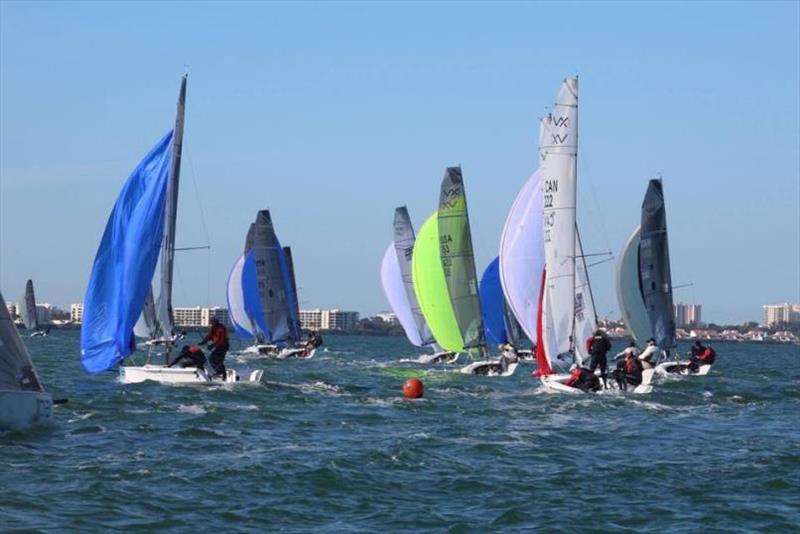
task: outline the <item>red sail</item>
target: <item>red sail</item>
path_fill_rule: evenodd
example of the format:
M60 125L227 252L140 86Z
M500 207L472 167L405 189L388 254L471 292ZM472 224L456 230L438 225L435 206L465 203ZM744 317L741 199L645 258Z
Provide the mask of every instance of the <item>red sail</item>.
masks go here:
M542 313L543 299L545 290L546 268L542 272L540 290L538 297L537 312L536 339L535 355L537 363L537 369L533 371L532 375L537 377L539 376L552 374L552 370L545 353L543 335Z

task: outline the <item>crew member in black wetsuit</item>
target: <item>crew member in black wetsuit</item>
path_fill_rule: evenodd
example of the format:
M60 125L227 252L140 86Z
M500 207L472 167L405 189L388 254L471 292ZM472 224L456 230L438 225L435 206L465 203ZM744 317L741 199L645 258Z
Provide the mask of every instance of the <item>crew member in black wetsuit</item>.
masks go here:
M595 370L599 367L604 388L607 388L607 354L611 349L611 343L604 331L597 329L592 338L589 347L589 353L591 357L590 371L593 375Z
M196 367L200 369L205 369L206 358L201 348L197 345L184 345L181 351L174 361L172 361L167 367L172 367L180 363L181 368L192 367Z

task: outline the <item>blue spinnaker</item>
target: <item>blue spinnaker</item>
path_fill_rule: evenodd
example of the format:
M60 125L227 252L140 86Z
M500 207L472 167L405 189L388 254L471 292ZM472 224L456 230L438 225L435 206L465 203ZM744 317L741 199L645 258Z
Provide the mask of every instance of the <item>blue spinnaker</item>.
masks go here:
M143 308L159 255L165 217L165 201L171 154L172 129L151 150L132 172L123 186L109 218L95 258L84 300L84 311L81 332L81 362L87 372L96 373L111 368L131 352L134 326Z
M504 319L504 299L499 274L499 258L495 257L489 264L482 275L479 286L480 306L486 340L493 343L507 343L507 336Z
M244 297L244 306L246 312L261 332L264 339L271 340L271 333L266 323L258 292L256 272L255 257L253 250L249 250L246 255L244 265L242 271L242 289Z
M299 320L295 311L299 308L296 304L297 295L295 294L292 282L287 259L284 250L276 236L276 245L283 283L285 289L289 311L289 328L292 340L297 341L301 338L298 330Z

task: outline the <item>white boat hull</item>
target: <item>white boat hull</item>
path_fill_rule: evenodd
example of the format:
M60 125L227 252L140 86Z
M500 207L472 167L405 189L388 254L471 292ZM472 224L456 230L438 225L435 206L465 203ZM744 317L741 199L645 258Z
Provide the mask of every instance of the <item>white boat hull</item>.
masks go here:
M503 371L500 362L497 360L484 360L472 363L460 369L460 372L464 374L488 376L489 377L505 377L512 376L516 370L520 362L509 363L505 371Z
M564 382L569 378L570 374L561 374L559 375L545 375L540 377L541 382L547 391L558 393L567 393L572 394L585 392L581 389L565 385ZM623 392L639 394L647 394L652 392L652 381L654 374L654 370L648 369L642 372L642 383L634 387L631 385ZM618 386L615 381L609 376L607 383L607 389L598 391L599 394L605 391L620 391Z
M427 364L441 363L452 364L457 363L460 357L460 353L444 352L439 352L432 354L426 354L421 356L418 360L420 363Z
M688 362L673 361L661 362L656 366L655 371L659 376L678 375L693 375L704 376L708 374L712 366L708 364L700 365L697 372L692 372L688 367Z
M23 429L36 424L47 423L52 420L53 401L50 393L33 391L12 391L0 390L0 429Z
M119 368L119 381L125 384L140 383L148 380L168 384L210 384L233 383L259 383L263 375L263 370L246 371L241 374L232 369L227 369L225 378L215 377L211 378L203 369L192 367L182 368L148 364L143 366L123 366Z
M279 347L275 345L252 345L243 350L241 354L252 356L272 357L279 359L288 359L292 358L305 359L311 359L316 353L316 347L305 355L307 349L301 348Z

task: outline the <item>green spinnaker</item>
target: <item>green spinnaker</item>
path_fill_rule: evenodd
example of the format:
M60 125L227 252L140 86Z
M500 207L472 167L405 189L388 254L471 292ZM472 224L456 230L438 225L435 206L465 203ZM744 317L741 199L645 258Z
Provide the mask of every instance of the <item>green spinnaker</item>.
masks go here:
M412 257L412 275L415 294L426 321L437 343L445 350L459 352L464 349L464 344L451 303L440 255L438 220L438 212L434 212L422 225L417 235Z

